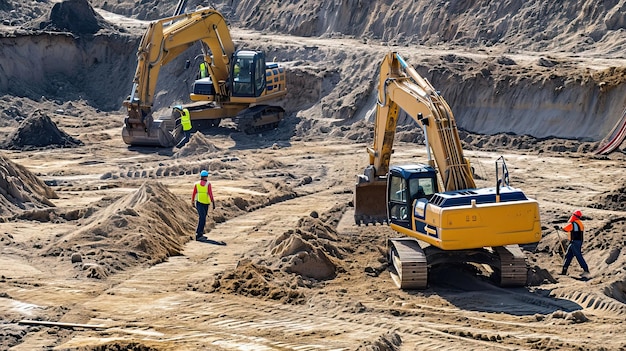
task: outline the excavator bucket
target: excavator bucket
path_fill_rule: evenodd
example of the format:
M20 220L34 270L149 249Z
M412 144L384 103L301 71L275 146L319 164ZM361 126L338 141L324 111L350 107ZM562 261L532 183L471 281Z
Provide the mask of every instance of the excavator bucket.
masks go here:
M174 146L176 141L175 138L169 130L171 126L171 122L168 120L156 120L151 122L148 128L134 127L129 126L129 124L125 124L122 131L122 137L124 142L129 145L138 146L147 146L170 147Z
M378 181L368 181L357 183L354 194L354 203L355 211L354 218L357 225L366 224L387 223L386 188L386 181L376 180Z

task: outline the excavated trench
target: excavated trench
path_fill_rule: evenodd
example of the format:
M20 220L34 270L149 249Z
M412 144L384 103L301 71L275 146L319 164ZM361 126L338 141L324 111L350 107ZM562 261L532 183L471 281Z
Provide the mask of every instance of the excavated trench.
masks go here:
M439 90L451 106L459 127L469 132L483 134L509 133L540 138L556 137L586 141L598 141L605 137L620 119L624 108L626 92L626 68L590 70L582 62L541 55L491 54L481 49L473 53L422 47L417 45L390 48L397 51ZM139 22L130 30L111 25L96 34L75 34L50 31L17 30L0 38L0 94L24 97L37 101L44 99L62 102L85 99L91 106L104 111L122 111L122 102L130 92L136 65L136 51L145 26ZM389 48L362 39L335 46L332 39L306 37L310 45L291 39L273 39L270 45L266 35L234 37L237 47L264 50L268 58L275 58L287 66L290 93L284 104L288 114L304 122L302 129L337 127L344 128L365 119L371 121L375 100L378 65ZM193 59L201 52L198 44L161 69L153 108L156 115L169 113L170 106L190 101L188 95L198 62ZM1 116L7 118L11 107L5 106ZM190 60L192 69L185 70L185 60ZM311 35L322 29L312 29L303 34ZM318 18L314 21L318 27L325 20ZM297 33L296 28L288 27L285 31ZM413 124L407 117L400 124ZM380 33L372 37L396 35ZM326 27L335 28L327 22Z
M405 58L415 65L418 71L438 88L452 107L459 127L470 132L485 134L510 133L539 137L556 137L596 141L602 139L615 124L621 115L626 94L626 69L614 69L593 73L571 68L567 63L560 63L564 68L540 66L539 60L525 67L508 61L504 64L493 58L487 58L483 61L453 55L422 57L410 54ZM63 101L86 100L93 106L104 111L114 111L121 108L121 103L130 91L136 64L136 53L139 37L129 35L99 35L92 38L80 38L67 34L42 33L35 35L21 35L0 38L3 49L0 53L0 93L28 97L34 100L46 99ZM383 56L374 52L356 57L337 50L327 48L305 49L277 44L268 51L268 57L276 56L289 64L290 97L286 109L293 113L303 110L322 119L344 120L344 124L356 123L359 111L373 109L373 101L369 98L376 88L371 76L377 74L377 62ZM184 102L195 74L194 69L184 70L184 60L192 59L200 49L194 47L161 70L155 102L155 110ZM246 47L262 46L251 40Z

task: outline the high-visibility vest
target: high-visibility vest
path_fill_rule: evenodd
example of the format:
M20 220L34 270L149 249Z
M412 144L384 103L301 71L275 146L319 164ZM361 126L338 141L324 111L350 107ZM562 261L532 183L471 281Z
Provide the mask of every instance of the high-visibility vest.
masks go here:
M208 71L207 66L205 62L202 62L200 65L200 76L201 78L205 78L208 77Z
M202 186L200 181L196 183L196 201L197 201L203 204L210 204L211 202L210 198L208 194L208 190L209 182L207 181L204 186Z
M189 110L185 108L186 109L183 109L181 116L181 124L183 128L184 131L188 131L192 129L190 114Z
M578 219L576 219L571 223L572 225L572 229L569 233L569 238L570 240L574 240L583 241L584 230L584 226L582 222Z

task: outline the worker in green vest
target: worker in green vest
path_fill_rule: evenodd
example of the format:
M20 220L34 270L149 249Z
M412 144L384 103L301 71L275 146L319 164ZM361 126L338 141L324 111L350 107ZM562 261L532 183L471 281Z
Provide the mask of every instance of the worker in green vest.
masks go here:
M202 62L200 65L199 70L199 77L201 78L205 78L209 76L208 67L206 62Z
M175 106L174 109L178 111L180 115L180 128L182 128L183 136L179 143L175 146L179 148L183 146L190 140L191 136L191 132L192 126L191 121L190 114L189 110L180 106Z

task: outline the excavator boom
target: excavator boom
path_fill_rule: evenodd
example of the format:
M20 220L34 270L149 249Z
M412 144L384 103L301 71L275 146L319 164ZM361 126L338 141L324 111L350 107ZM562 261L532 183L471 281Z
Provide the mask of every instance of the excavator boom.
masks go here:
M378 98L373 146L368 149L370 166L365 170L365 176L360 176L355 193L355 218L357 223L381 223L387 220L386 206L383 200L386 189L386 181L399 114L402 109L422 126L427 143L427 148L434 156L434 160L428 160L431 167L437 166L442 177L444 190L454 190L475 188L475 184L468 161L464 156L454 117L448 104L426 79L422 77L397 54L392 52L386 55L380 67L380 75L378 87Z

